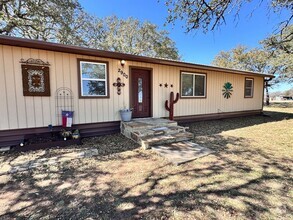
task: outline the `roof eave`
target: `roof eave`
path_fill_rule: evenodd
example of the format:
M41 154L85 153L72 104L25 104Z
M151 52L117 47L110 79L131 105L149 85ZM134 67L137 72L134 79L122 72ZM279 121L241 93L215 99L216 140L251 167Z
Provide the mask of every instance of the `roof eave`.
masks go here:
M116 52L107 51L76 46L69 45L65 45L57 43L47 42L36 40L27 39L15 37L0 35L0 44L6 45L23 47L36 49L40 49L59 52L78 54L82 55L95 56L107 58L118 59L123 59L133 61L143 62L157 64L181 67L186 68L195 68L205 70L222 71L222 72L247 75L256 75L264 77L274 78L274 76L272 75L253 72L238 70L219 67L204 65L185 62L156 58L141 56Z

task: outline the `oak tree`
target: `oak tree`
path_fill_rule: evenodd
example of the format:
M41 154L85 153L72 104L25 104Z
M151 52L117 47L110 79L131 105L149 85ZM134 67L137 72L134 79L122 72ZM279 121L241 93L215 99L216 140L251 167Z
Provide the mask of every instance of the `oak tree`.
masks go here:
M127 19L120 19L115 16L112 16L105 19L101 19L99 23L101 27L101 31L100 40L93 43L89 46L101 49L112 51L117 51L131 54L172 59L176 60L180 59L174 40L173 42L168 36L168 32L159 30L157 26L149 22L141 22L137 19L131 17Z
M168 14L167 21L169 23L174 23L177 19L185 21L186 32L196 29L201 29L205 32L212 30L221 25L226 23L226 17L230 14L235 18L237 18L244 5L248 4L252 5L254 3L258 5L266 3L262 0L253 0L255 1L247 0L164 0L167 7L169 15ZM268 0L267 3L268 14L273 13L284 13L284 11L289 12L287 18L280 23L280 30L284 29L289 25L293 18L293 4L292 0ZM251 7L250 15L254 13L254 7Z
M174 41L168 37L168 32L159 30L157 26L149 22L141 22L135 18L120 19L115 16L100 18L88 14L81 6L77 0L0 0L0 34L4 35L8 35L40 40L87 47L146 56L173 59L178 60L180 57Z

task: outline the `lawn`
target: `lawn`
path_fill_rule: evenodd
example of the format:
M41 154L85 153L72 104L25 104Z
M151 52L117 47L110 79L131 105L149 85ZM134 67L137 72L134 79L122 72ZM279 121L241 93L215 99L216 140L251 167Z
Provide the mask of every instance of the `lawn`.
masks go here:
M212 121L189 124L190 130L195 133L195 142L214 150L213 154L179 166L172 165L165 159L157 155L151 150L145 151L119 134L82 140L85 143L81 146L73 146L66 148L19 154L1 154L0 159L1 167L33 158L42 158L54 156L66 152L73 152L96 147L99 151L99 155L92 158L77 159L47 166L42 166L28 171L11 174L0 175L0 219L19 218L42 219L148 219L293 219L293 180L292 176L293 154L293 104L283 103L265 107L265 116L256 116Z

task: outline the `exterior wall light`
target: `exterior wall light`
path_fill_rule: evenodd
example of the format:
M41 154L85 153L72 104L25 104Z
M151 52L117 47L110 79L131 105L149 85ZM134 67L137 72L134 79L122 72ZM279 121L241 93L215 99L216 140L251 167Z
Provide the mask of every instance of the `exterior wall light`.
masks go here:
M121 60L120 62L122 67L124 67L124 66L126 62L125 60Z

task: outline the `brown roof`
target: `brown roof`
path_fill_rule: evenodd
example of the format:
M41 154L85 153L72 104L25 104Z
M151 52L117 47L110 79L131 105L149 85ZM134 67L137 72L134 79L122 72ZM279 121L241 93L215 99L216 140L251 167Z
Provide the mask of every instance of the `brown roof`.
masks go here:
M209 70L220 71L228 73L240 74L249 75L254 75L273 78L274 76L268 74L264 74L255 72L246 71L210 66L191 63L172 60L148 57L129 54L93 49L83 47L67 45L56 43L47 42L36 40L27 39L15 37L0 35L0 44L6 45L23 47L36 49L40 49L61 52L68 53L85 55L103 57L108 58L129 60L134 61L165 65L181 67L202 69L203 70Z

